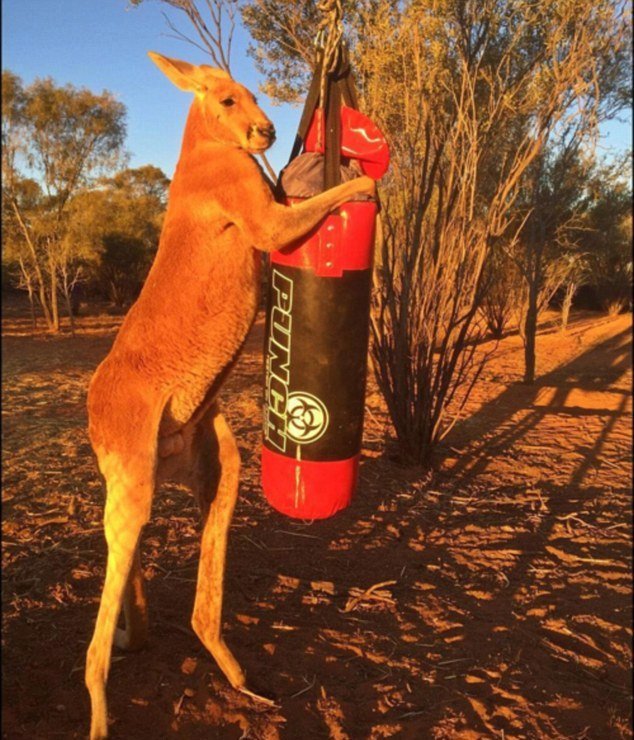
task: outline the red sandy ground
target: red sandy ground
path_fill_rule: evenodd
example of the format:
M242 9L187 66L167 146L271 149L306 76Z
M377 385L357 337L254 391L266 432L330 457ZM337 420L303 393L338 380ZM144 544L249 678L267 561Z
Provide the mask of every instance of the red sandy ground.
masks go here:
M433 474L399 466L386 450L387 421L377 392L370 392L360 486L354 505L331 520L309 524L286 519L267 508L258 484L261 321L224 392L224 407L242 446L242 494L230 536L225 609L226 636L254 686L277 698L280 708L270 710L231 690L188 626L196 573L199 521L192 498L178 487L166 487L155 499L153 518L144 535L143 557L151 608L152 634L149 646L137 654L115 653L109 685L112 738L328 738L574 738L631 738L631 402L631 318L578 315L566 335L544 329L539 336L539 379L532 388L520 385L521 345L517 335L502 340L461 420L439 451ZM83 738L87 732L90 705L83 684L84 655L93 626L104 572L105 546L101 528L102 489L86 434L85 394L90 374L110 347L119 320L105 315L82 318L77 337L29 336L25 314L6 310L3 360L4 534L3 738ZM392 581L356 599L374 585Z

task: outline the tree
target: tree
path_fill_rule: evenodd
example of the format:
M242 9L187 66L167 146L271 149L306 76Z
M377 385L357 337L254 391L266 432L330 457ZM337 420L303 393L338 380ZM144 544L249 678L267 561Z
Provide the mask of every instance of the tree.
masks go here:
M86 276L119 308L132 301L137 295L157 249L166 205L169 180L160 169L150 164L137 168L121 170L112 177L102 179L96 188L78 193L69 205L67 240L84 254Z
M200 3L195 0L158 0L165 5L186 17L194 32L193 38L179 30L168 16L164 16L168 26L172 32L171 36L194 46L208 55L216 66L230 73L232 40L235 29L236 15L238 4L237 0L206 0ZM130 0L130 4L135 7L140 6L145 0ZM203 7L202 12L199 6Z
M23 214L28 210L34 213L42 200L42 193L39 184L33 180L19 174L17 167L17 161L25 146L23 124L26 98L20 78L6 69L2 77L2 181L3 264L17 269L18 284L27 289L31 307L32 321L35 328L36 321L34 303L36 294L42 306L46 306L45 286L41 268L36 257L35 236L28 227Z
M160 168L152 165L144 165L137 168L125 169L117 173L109 180L105 180L104 183L119 191L127 197L133 197L139 199L146 199L153 209L164 210L167 204L167 197L170 181Z
M611 315L617 314L627 306L631 307L632 285L632 201L630 159L629 154L623 161L597 165L591 175L589 184L590 204L584 219L584 228L580 237L580 244L587 257L588 271L588 283L594 288L599 304Z
M69 292L78 276L75 265L78 255L66 239L69 207L74 196L96 178L116 168L122 160L125 131L125 108L108 91L97 95L85 89L78 89L70 85L58 86L50 79L37 80L25 89L16 74L5 70L3 74L2 104L3 108L2 141L3 198L14 219L15 231L21 238L13 243L20 250L15 259L28 273L49 330L58 332L60 324L57 293L63 292L69 306ZM21 196L24 182L28 179L25 172L31 173L41 189L40 198L27 204Z
M404 458L427 464L434 446L455 422L482 366L474 349L481 330L477 318L485 292L484 265L494 244L514 245L526 226L527 212L517 216L518 197L526 190L525 177L553 134L578 123L586 131L597 127L597 107L610 94L612 109L628 75L628 25L623 9L605 0L590 4L577 0L450 2L399 2L367 0L349 5L347 29L364 108L390 138L392 170L382 182L383 224L382 246L377 261L373 319L373 360ZM314 4L279 0L256 0L244 3L243 20L257 43L252 53L269 78L269 91L279 90L280 99L290 98L294 81L307 74L311 26L302 24L303 14L314 18Z
M101 256L99 275L115 305L121 308L139 292L149 265L148 254L141 239L133 236L114 232L109 232L103 236L103 249Z
M578 262L575 253L579 251L577 240L580 233L581 216L585 208L585 184L587 180L588 165L581 160L576 142L569 146L561 146L555 149L545 149L525 174L523 191L518 199L518 217L524 223L512 251L522 279L519 323L520 333L524 343L524 383L534 383L536 368L536 338L539 317L548 306L556 293L571 277Z
M484 285L481 311L488 329L494 339L501 339L517 313L518 296L521 286L521 277L516 264L501 245L494 245L490 251L484 269Z
M276 4L268 2L244 2L241 9L243 23L247 27L254 42L249 48L249 52L257 68L267 79L261 88L275 101L296 103L304 98L314 66L315 58L314 38L321 19L315 2L308 1L298 2L283 1ZM346 19L356 12L354 7L346 7Z
M32 325L33 329L37 329L36 299L36 292L38 288L38 275L30 256L24 249L24 234L15 211L9 202L8 198L2 197L2 223L3 245L2 256L3 266L10 277L11 282L19 288L27 291L30 307ZM42 192L37 182L28 178L14 181L14 196L18 203L20 212L33 212L42 199Z
M516 253L517 262L525 283L520 328L525 347L525 363L524 382L531 384L535 380L536 357L536 338L538 317L561 286L567 286L564 298L564 326L572 298L583 272L583 255L579 254L582 234L585 229L585 214L591 206L592 196L589 187L589 181L595 168L594 138L598 123L614 115L621 104L621 85L606 83L604 94L592 102L585 115L570 116L558 130L551 131L546 147L527 173L519 206L526 214Z
M584 254L574 253L567 257L569 263L567 271L567 277L563 286L564 287L561 305L560 324L560 328L562 333L566 331L573 301L578 290L586 281L588 277L588 264Z
M316 0L243 0L240 5L242 19L254 42L248 49L257 69L267 78L260 88L276 102L297 103L304 98L316 60L315 46L316 32L327 24L328 18L319 9ZM400 17L399 6L406 8L413 3L400 3L396 0L342 0L341 4L345 23L346 36L357 62L362 54L372 48L375 57L382 38L374 34L382 24L376 22L380 17L385 21L382 30L389 34ZM357 63L353 66L359 71Z

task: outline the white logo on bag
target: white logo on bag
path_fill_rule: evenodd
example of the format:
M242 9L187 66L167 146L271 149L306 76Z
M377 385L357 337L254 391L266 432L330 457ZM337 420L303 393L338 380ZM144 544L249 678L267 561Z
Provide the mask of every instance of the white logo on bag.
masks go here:
M292 310L293 302L293 281L274 268L272 274L272 302L269 333L266 356L266 384L263 422L265 439L282 452L286 452L286 446L289 439L299 445L308 444L317 440L324 434L329 422L328 411L322 401L310 393L295 392L289 394L291 351Z
M273 304L271 309L269 337L266 360L266 385L264 415L264 436L272 444L284 453L286 446L286 416L289 380L292 318L291 313L293 298L293 282L274 268L272 272Z
M307 444L318 440L326 431L329 421L328 411L322 401L312 394L300 392L295 392L289 395L287 405L287 424L286 435L297 444Z

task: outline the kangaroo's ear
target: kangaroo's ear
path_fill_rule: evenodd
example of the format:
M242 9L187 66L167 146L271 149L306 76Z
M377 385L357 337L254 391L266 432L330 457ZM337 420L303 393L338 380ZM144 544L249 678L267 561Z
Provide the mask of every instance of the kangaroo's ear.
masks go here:
M197 66L183 61L167 57L151 51L147 53L151 59L168 78L175 85L182 90L195 93L196 95L201 96L207 91L206 79L209 75L209 69L213 72L219 72L222 76L227 74L219 70L214 70L206 65Z

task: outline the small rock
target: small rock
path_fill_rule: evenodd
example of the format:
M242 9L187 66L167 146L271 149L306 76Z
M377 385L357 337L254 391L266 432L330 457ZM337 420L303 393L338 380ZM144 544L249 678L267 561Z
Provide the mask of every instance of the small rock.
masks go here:
M181 666L181 672L186 675L192 675L195 671L197 666L197 662L196 658L186 657Z

